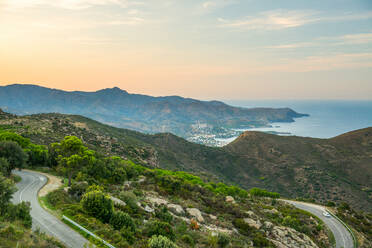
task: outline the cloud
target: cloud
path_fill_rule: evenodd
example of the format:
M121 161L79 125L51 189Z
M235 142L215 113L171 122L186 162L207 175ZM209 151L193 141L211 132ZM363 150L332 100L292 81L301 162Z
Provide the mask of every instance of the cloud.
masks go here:
M284 44L270 46L266 46L265 48L276 49L293 49L309 47L322 47L331 46L352 45L356 45L367 44L372 43L372 33L358 33L356 34L349 34L341 36L329 37L321 37L308 42L303 42Z
M127 8L134 5L143 5L144 3L139 1L129 0L5 0L5 4L8 8L13 9L27 8L41 6L49 6L59 8L77 10L89 8L94 6L115 5L123 8Z
M345 45L343 44L350 45L363 44L372 43L372 33L361 33L357 34L353 34L345 35L337 38L341 41L340 42L336 44L340 45Z
M210 1L205 1L198 5L196 13L202 14L209 13L221 8L238 3L238 1L236 0L208 0Z
M324 56L310 56L300 59L284 59L280 60L277 64L259 66L254 70L257 72L299 72L322 71L326 71L343 69L366 68L372 68L372 53L343 53L339 54L336 54Z
M262 12L255 16L250 16L240 19L230 20L222 18L218 18L220 28L221 27L248 30L276 30L299 27L309 24L323 22L329 22L350 21L363 20L372 18L372 11L367 12L358 14L349 14L351 13L335 16L322 16L320 12L311 10L284 10L280 9L276 10Z
M128 17L128 18L107 22L107 25L120 25L133 26L141 24L145 22L146 21L142 18L138 17Z

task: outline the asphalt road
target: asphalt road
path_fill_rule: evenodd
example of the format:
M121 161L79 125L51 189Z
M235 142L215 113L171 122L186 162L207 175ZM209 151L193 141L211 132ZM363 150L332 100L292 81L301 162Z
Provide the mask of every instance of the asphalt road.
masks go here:
M88 242L87 240L64 223L48 212L42 208L39 204L37 194L40 188L42 188L47 182L47 178L39 173L26 171L14 171L13 173L21 176L22 180L16 185L18 190L13 196L12 203L19 203L23 201L30 202L31 204L31 213L33 224L32 229L35 230L38 228L43 232L50 235L55 237L66 245L67 247L76 248L84 247L84 244Z
M320 218L329 228L333 233L336 241L336 248L354 248L353 240L351 235L348 230L347 230L343 224L333 217L326 217L322 214L325 210L323 206L307 203L294 201L284 200L285 201L295 206L295 207L309 212Z

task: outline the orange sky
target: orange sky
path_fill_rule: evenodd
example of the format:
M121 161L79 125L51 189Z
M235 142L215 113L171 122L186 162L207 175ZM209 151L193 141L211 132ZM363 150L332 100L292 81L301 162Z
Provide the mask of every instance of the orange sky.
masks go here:
M92 91L108 87L117 86L130 92L154 95L178 95L206 99L285 99L292 98L320 99L372 99L372 35L371 26L372 12L355 4L348 7L354 11L328 13L316 6L295 6L279 8L274 3L265 5L253 4L249 8L241 1L191 1L187 3L163 2L152 0L145 2L126 0L78 0L74 1L58 0L51 2L44 0L2 0L0 6L0 84L27 83L68 90L79 90Z

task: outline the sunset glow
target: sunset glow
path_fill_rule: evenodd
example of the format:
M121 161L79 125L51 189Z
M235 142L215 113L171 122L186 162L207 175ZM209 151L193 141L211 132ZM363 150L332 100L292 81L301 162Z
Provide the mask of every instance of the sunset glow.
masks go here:
M372 99L372 3L367 0L344 0L335 2L330 0L317 1L235 0L184 1L160 0L54 0L0 0L0 84L27 83L68 90L83 90L90 91L116 86L131 92L155 95L177 95L206 99L288 99L306 98L341 99Z

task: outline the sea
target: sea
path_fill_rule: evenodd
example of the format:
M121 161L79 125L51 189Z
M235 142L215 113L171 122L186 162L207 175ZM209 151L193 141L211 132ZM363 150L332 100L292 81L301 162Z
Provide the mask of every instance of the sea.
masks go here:
M323 138L331 138L350 131L368 127L372 127L372 100L359 101L353 100L267 100L250 100L246 101L242 100L228 100L224 103L234 106L251 108L256 107L264 107L277 108L288 107L299 113L309 114L309 117L296 118L294 123L272 123L270 127L246 129L241 131L249 130L253 131L272 132L278 133L278 135L293 135L306 137ZM226 144L234 140L236 136L228 139L220 139L220 141Z

